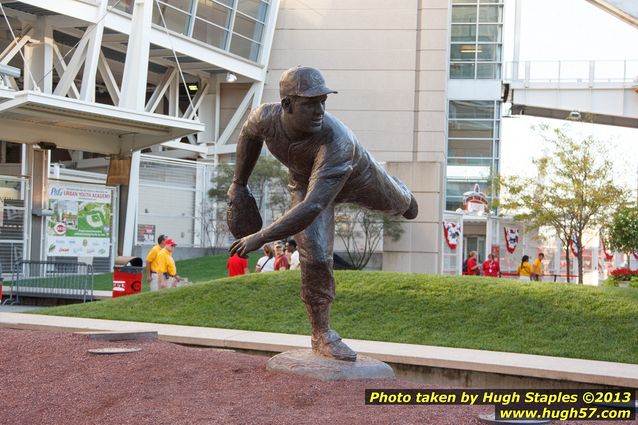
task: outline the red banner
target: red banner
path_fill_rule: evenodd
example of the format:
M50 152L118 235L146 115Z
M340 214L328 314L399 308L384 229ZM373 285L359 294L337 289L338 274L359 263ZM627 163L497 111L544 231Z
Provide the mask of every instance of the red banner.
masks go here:
M455 222L450 222L443 220L443 226L445 238L448 245L452 250L456 249L457 243L458 245L458 240L461 234L461 225Z
M606 246L606 244L604 238L600 237L602 238L600 239L603 252L605 259L605 260L610 261L612 260L614 256L613 252L608 252Z
M507 251L511 254L515 251L519 241L519 230L517 229L504 227L505 240L506 244Z

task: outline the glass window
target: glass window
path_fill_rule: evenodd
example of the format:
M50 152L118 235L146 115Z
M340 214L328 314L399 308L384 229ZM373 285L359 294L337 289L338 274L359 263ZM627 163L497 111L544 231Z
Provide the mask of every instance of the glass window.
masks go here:
M490 63L478 63L477 66L477 78L482 79L500 79L500 71L501 67L500 64Z
M446 206L447 210L454 210L462 207L462 193L472 190L474 183L479 183L484 191L488 188L487 181L490 175L498 172L498 140L500 132L500 121L498 115L500 111L500 101L469 101L458 100L449 102L447 161L446 173L447 177Z
M263 1L259 0L238 0L237 10L255 19L263 22L265 20L268 8L268 4Z
M488 0L484 1L467 3L461 1L453 1L450 55L450 79L499 79L501 72L500 62L502 61L502 24L503 2L499 0ZM457 62L493 62L497 63L481 67L460 64Z
M501 46L496 44L479 44L476 49L477 55L477 60L481 61L500 62L501 58Z
M446 196L453 197L458 197L462 199L463 193L474 190L474 184L478 183L484 193L487 188L487 180L483 179L473 179L466 181L447 181L447 189Z
M446 198L446 210L451 211L455 211L460 208L460 210L464 208L462 196L449 196L447 197Z
M452 180L459 179L467 180L486 179L491 173L491 161L487 160L487 165L456 165L448 164L446 171L447 178ZM473 160L475 163L477 160Z
M450 61L475 61L477 50L475 44L452 44L450 50Z
M243 38L243 37L234 35L231 41L230 52L238 55L253 61L257 61L259 53L259 49L260 45L253 41Z
M502 26L499 24L480 24L478 27L478 42L489 42L500 43L502 40Z
M225 48L226 40L228 35L228 31L202 20L198 18L195 21L192 37L195 39L202 41L210 45L221 48Z
M458 140L452 139L448 141L448 157L454 157L467 158L471 157L486 158L492 158L492 147L493 145L492 140L476 140L472 139L466 140Z
M478 3L478 0L452 0L452 4L474 4Z
M257 41L261 41L262 34L264 25L259 23L254 20L242 15L237 14L235 18L233 32L242 35L247 38Z
M153 23L163 27L165 23L167 29L181 34L188 34L188 24L190 21L190 14L188 13L190 6L190 0L183 0L181 1L158 2L156 7L153 8Z
M493 138L494 134L494 121L459 121L450 119L448 123L448 138Z
M450 78L455 79L473 79L475 74L475 63L450 63Z
M125 12L131 14L133 11L134 4L134 0L109 0L107 4L109 8L113 8L124 11Z
M213 23L223 28L229 28L230 24L230 17L231 9L214 1L208 0L199 0L196 14L197 17L209 22Z
M479 6L479 22L502 23L502 6L498 5L490 6Z
M495 106L493 101L450 101L449 110L449 115L451 119L469 118L488 119L494 119Z
M452 10L452 18L451 22L455 23L476 22L477 18L477 8L474 6L455 6Z
M451 31L451 41L454 42L472 42L472 43L476 41L476 24L453 24Z
M163 3L174 7L174 8L182 10L182 11L190 13L192 0L162 0L158 3Z
M491 167L492 163L492 158L490 157L483 158L477 157L448 157L447 164L451 166L465 166L484 167ZM450 175L448 171L448 176Z

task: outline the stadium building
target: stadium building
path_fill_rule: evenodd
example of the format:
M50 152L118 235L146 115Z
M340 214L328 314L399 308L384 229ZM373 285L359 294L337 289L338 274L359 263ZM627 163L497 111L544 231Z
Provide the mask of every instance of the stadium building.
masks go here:
M179 245L177 256L192 256L220 241L209 218L216 213L206 200L217 163L233 161L237 132L250 110L263 102L278 102L278 78L285 69L300 64L321 68L328 82L340 93L329 97L326 108L352 129L365 147L413 190L421 207L417 220L404 223L405 232L400 241L383 243L383 270L455 274L461 271L462 259L469 250L477 250L483 260L489 252L497 253L505 265L515 261L521 251L509 254L508 233L520 235L516 243L532 256L538 243L520 225L493 213L487 205L496 194L490 187L491 178L499 173L503 103L543 116L564 112L565 106L534 101L535 92L520 84L529 76L529 69L517 63L504 65L503 42L505 7L518 7L512 26L520 22L520 1L484 0L35 0L0 0L0 257L5 270L20 259L65 260L91 262L97 270L110 271L115 255L143 255L159 234L168 233ZM635 13L621 1L593 1L619 17L635 24ZM618 111L592 111L602 120L631 116L633 109ZM627 108L638 108L636 97Z

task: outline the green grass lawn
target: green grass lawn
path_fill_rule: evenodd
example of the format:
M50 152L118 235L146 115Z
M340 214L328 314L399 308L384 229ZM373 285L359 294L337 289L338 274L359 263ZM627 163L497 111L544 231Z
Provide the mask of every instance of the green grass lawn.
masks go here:
M202 257L186 260L177 261L176 264L177 271L180 276L186 277L192 282L196 282L207 281L229 276L226 267L228 256L227 254L218 254L218 255ZM104 273L102 274L96 274L94 278L94 289L112 291L112 285L113 273ZM254 271L257 261L262 256L254 253L249 256L249 271ZM144 277L142 292L150 292L150 287Z
M533 283L477 277L439 276L400 273L341 271L335 273L337 284L337 295L333 308L333 327L344 337L351 338L525 353L613 361L638 364L638 291L631 288L607 288L565 284ZM294 271L259 274L213 280L215 276L206 265L218 259L180 261L178 270L198 283L186 287L142 294L88 304L59 307L38 311L44 314L253 330L300 334L309 334L310 329L299 295L299 272Z

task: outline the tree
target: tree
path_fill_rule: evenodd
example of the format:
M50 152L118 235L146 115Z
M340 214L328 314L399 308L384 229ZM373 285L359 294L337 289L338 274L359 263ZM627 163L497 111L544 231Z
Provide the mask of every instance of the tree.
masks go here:
M606 157L603 143L589 136L581 140L576 140L558 128L551 129L547 126L541 126L541 133L550 146L552 152L532 161L538 168L536 178L524 178L516 177L502 180L502 186L509 192L504 196L503 209L516 211L515 218L526 221L532 229L547 226L554 228L565 249L567 263L568 275L570 271L569 248L570 241L574 240L578 248L578 282L583 283L583 237L585 230L602 226L608 221L608 212L613 210L625 197L626 191L614 184L612 175L613 163Z
M230 231L226 222L225 213L226 209L219 206L209 198L202 201L198 209L197 220L200 226L202 243L210 249L213 255L218 254L218 247L219 249L230 233Z
M261 156L257 162L249 180L248 185L255 198L263 218L268 210L274 219L283 214L290 204L290 196L287 190L287 169L277 160L271 157ZM225 204L227 199L227 192L232 182L234 174L234 164L219 164L212 179L213 187L208 191L209 198L215 202L218 211L224 215L226 210Z
M336 224L335 233L344 243L349 261L356 269L363 269L368 263L384 234L394 240L398 240L403 232L402 228L399 223L386 214L371 211L352 204L341 204L336 207ZM268 211L274 221L290 207L290 195L287 189L288 176L286 168L275 158L261 156L257 162L248 182L262 216ZM218 164L212 179L213 187L207 192L213 204L207 215L211 219L204 226L212 227L215 238L214 245L225 238L228 230L225 218L227 192L234 175L234 166L230 164ZM206 221L205 216L202 220Z
M630 205L622 205L613 214L611 222L607 228L608 232L610 248L615 251L621 252L626 254L628 268L630 263L630 256L638 250L638 205L634 206Z
M365 268L384 235L395 241L399 239L403 232L400 222L386 214L369 210L354 204L339 204L335 210L335 232L344 244L349 262L358 270Z

